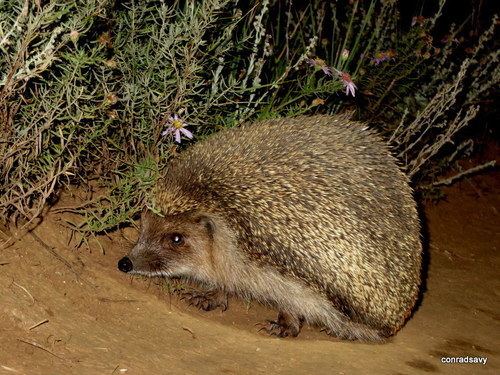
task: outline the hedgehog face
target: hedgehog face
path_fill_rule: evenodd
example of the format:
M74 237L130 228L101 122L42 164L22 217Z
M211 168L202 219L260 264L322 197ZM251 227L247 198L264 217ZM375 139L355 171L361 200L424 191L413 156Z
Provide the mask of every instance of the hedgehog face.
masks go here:
M162 217L148 211L142 214L142 227L140 236L137 243L128 256L121 259L118 264L118 268L123 272L153 276L182 277L198 277L200 273L200 267L207 264L206 260L210 253L212 234L212 228L210 220L205 216L193 212Z

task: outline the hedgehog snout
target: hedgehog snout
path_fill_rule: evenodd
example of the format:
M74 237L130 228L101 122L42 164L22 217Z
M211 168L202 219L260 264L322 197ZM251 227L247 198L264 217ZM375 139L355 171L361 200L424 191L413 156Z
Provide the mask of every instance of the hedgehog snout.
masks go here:
M118 269L123 272L127 273L133 270L133 264L129 257L125 256L118 261Z

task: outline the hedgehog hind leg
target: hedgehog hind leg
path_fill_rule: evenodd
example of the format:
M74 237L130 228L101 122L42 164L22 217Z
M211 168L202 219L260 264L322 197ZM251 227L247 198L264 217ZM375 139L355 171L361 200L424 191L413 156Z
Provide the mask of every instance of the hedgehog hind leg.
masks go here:
M297 316L292 314L285 311L280 311L276 320L269 320L261 326L263 327L258 331L262 330L266 331L268 334L273 335L280 337L295 337L299 334L303 324L303 319Z

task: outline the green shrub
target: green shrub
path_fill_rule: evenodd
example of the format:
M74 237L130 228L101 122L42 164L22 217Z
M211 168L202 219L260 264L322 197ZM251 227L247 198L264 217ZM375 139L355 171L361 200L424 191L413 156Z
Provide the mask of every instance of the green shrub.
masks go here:
M471 139L464 138L454 146L456 135L479 113L478 103L499 81L498 50L493 47L497 18L468 56L459 56L454 42L460 30L451 30L448 43L435 42L432 37L445 1L440 1L438 11L430 18L416 17L413 25L401 26L397 2L370 0L341 3L316 0L299 4L289 1L238 2L233 0L123 1L99 0L32 3L24 0L8 0L0 4L0 167L2 178L0 189L0 218L18 218L27 223L41 215L46 204L66 184L91 184L101 193L89 201L67 210L80 214L83 220L72 228L85 233L96 233L110 230L131 221L147 202L148 192L171 157L192 141L184 135L179 145L172 136L177 127L198 141L215 131L257 119L306 114L354 111L355 118L366 121L386 135L417 188L427 188L454 180L440 178L463 152L470 151ZM457 171L459 177L469 172Z

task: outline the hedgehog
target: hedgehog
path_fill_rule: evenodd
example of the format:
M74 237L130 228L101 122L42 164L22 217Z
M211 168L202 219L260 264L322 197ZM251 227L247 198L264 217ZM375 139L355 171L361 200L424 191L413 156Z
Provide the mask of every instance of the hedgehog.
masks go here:
M137 243L128 255L119 260L118 267L122 272L188 280L200 286L204 292L191 295L193 303L202 309L227 308L228 296L237 296L270 306L278 311L278 319L263 324L262 328L279 337L297 336L304 323L320 327L328 333L340 339L382 343L401 329L412 313L419 293L422 256L419 219L409 180L400 168L387 143L373 130L344 116L314 116L266 120L221 131L193 145L171 161L151 193L155 208L143 211L141 230Z

